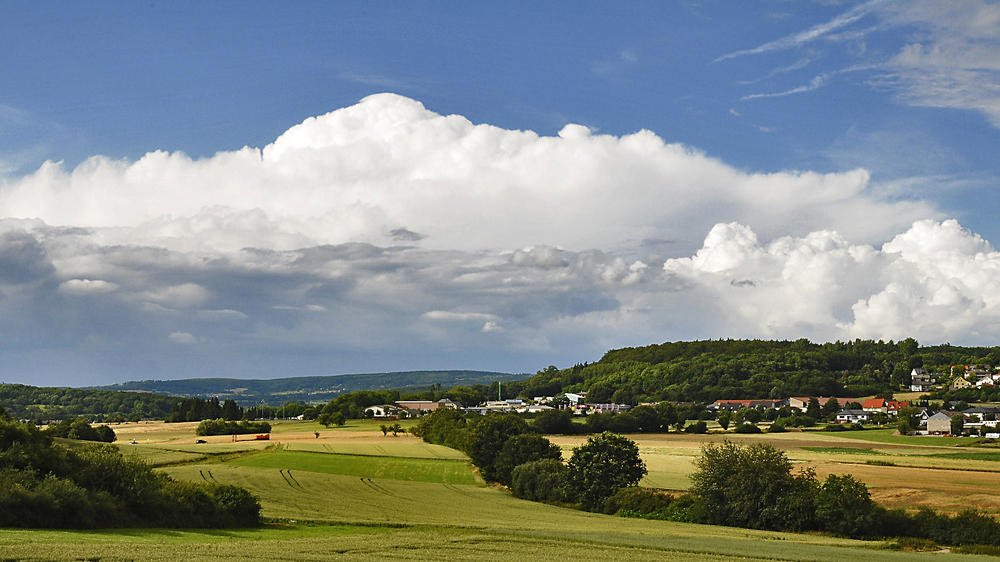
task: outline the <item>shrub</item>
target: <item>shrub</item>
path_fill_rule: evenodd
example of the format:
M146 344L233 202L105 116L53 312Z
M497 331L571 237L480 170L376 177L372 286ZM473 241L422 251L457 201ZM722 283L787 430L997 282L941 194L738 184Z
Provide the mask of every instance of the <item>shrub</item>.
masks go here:
M758 434L762 432L760 428L753 424L747 423L739 425L734 429L735 433L744 434Z
M687 433L699 434L703 434L707 433L707 423L704 421L698 421L697 423L691 424L685 427L684 431Z
M513 469L511 477L511 491L515 497L532 501L545 502L563 502L568 501L565 481L568 468L560 461L555 459L543 459L518 465Z
M456 449L464 449L467 437L467 430L468 422L464 413L458 410L447 408L436 409L431 413L420 418L419 422L410 430L413 435L422 438L425 442L442 445ZM392 430L388 426L386 431Z

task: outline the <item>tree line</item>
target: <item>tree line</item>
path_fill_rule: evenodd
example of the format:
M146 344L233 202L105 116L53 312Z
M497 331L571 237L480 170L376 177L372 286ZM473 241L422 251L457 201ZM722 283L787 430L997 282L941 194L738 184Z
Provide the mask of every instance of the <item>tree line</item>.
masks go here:
M136 456L124 456L116 447L97 443L73 449L54 443L52 435L31 424L13 421L0 407L0 527L57 528L168 527L180 528L257 526L260 522L260 505L258 500L244 488L216 484L178 482L158 472Z
M231 421L265 419L296 418L301 415L305 419L316 419L318 413L316 407L298 402L290 402L280 406L257 405L248 407L241 406L232 399L221 401L216 397L205 399L195 397L179 399L171 408L169 414L164 418L167 423L213 420Z

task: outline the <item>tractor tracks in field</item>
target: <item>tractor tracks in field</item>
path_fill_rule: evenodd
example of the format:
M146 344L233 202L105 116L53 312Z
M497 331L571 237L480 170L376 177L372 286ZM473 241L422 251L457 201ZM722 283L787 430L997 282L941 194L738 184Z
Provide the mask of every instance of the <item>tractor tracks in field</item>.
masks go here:
M279 473L282 477L285 482L294 490L305 490L302 486L292 475L290 470L283 469L279 469Z
M374 483L370 478L361 477L360 480L363 484L371 489L376 492L389 496L395 496L393 494L383 488L378 484Z
M199 473L204 480L208 482L218 482L212 474L210 470L199 470Z

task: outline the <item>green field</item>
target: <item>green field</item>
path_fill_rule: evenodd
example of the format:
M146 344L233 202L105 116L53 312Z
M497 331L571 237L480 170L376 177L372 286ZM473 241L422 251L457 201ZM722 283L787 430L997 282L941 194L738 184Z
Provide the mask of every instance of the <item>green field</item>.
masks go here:
M393 440L389 438L380 443L355 443L293 442L283 445L284 450L334 453L346 455L361 455L365 456L465 460L469 459L463 452L443 446L417 442L410 440Z
M468 461L376 456L349 455L330 453L279 450L264 452L248 456L244 456L228 461L226 465L301 471L371 478L439 483L446 484L476 484L476 479L471 465Z

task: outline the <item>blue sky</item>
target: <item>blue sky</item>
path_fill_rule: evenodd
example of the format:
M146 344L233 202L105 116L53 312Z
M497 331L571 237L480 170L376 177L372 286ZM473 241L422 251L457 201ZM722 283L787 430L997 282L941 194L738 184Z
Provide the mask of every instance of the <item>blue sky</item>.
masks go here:
M465 3L67 3L55 11L33 3L9 4L0 26L0 232L0 339L6 361L0 379L41 384L83 384L207 375L265 377L426 368L475 368L520 372L596 359L609 347L708 337L917 338L923 342L992 343L1000 331L1000 304L992 301L996 257L1000 131L1000 9L996 1L876 2Z

